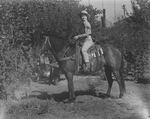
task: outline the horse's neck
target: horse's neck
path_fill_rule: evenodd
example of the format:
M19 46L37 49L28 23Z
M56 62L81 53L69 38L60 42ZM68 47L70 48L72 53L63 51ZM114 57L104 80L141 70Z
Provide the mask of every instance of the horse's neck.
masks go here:
M65 52L67 47L66 44L63 39L62 39L58 37L49 37L49 41L51 46L51 51L52 49L53 55L56 57L54 58L60 59L58 58L62 57Z
M53 39L56 41L51 44L53 48L53 54L54 52L56 57L57 55L57 59L68 56L68 57L74 54L75 52L75 44L73 45L68 42L64 42L62 39L56 38L57 39Z
M51 40L49 40L52 48L54 49L55 53L57 53L61 52L64 47L64 43L65 44L63 40L64 39L62 39L55 37L50 37L49 39Z

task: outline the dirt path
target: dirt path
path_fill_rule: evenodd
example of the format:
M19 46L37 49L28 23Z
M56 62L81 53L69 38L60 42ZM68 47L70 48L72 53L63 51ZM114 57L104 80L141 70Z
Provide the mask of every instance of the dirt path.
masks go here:
M8 111L7 112L7 118L16 119L72 119L150 119L150 85L146 84L147 85L141 84L137 84L133 82L126 82L127 93L125 95L122 99L116 98L119 94L118 83L114 82L111 94L112 94L111 98L104 98L103 92L104 93L105 93L107 89L107 82L105 81L100 81L96 80L100 77L92 77L86 76L88 77L74 77L74 84L76 92L76 100L74 104L66 104L61 101L67 99L68 95L67 82L66 80L60 81L58 85L57 86L51 85L50 86L45 84L32 83L32 89L31 87L32 92L29 99L25 99L18 103L14 103L13 106L10 106Z

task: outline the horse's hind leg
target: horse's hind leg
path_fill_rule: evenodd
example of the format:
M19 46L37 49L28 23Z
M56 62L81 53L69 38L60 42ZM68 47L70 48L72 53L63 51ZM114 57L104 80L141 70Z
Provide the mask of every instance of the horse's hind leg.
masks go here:
M113 82L112 75L112 71L110 67L109 66L105 66L105 73L107 78L108 84L108 86L107 95L110 96L110 94Z
M122 85L121 78L119 71L120 70L115 70L114 72L113 70L114 76L115 76L119 86L120 92L119 98L121 98L122 97L124 93Z

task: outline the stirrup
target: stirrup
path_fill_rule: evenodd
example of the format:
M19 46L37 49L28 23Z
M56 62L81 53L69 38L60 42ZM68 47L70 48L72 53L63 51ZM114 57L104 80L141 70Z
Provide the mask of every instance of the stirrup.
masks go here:
M101 55L105 54L104 53L101 47L100 48Z

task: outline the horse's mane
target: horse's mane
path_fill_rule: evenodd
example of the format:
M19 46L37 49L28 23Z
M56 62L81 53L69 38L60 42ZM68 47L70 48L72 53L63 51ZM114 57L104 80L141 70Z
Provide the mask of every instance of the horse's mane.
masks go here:
M57 52L61 51L64 47L65 46L67 45L67 39L65 39L61 37L53 35L50 35L49 37L50 41L53 46L53 47Z
M76 44L69 43L71 42L67 39L64 39L64 38L53 35L51 35L50 34L49 39L53 48L56 52L57 53L63 52L63 51L69 47L69 50L67 50L66 55L69 56L74 54L75 52L76 47L75 49Z

